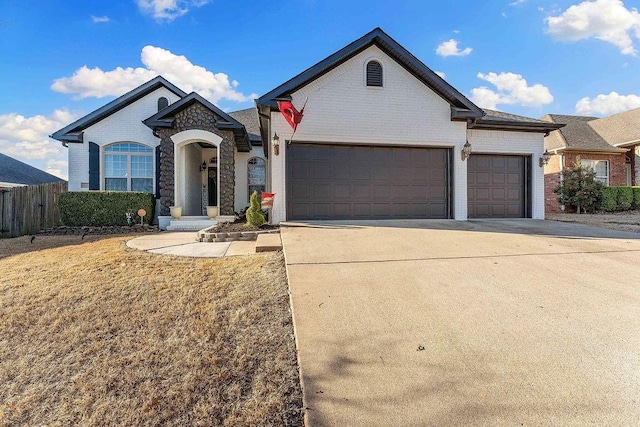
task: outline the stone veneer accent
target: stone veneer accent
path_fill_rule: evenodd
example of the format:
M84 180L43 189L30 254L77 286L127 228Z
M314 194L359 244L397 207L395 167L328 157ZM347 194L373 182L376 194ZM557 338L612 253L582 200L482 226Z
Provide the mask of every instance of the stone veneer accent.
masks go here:
M157 132L161 140L160 147L160 180L159 184L160 200L160 216L169 215L169 206L174 206L174 144L170 137L182 131L197 129L211 132L223 138L219 149L218 168L220 176L219 189L219 215L234 215L235 166L234 161L234 150L235 146L233 132L229 130L219 130L215 127L216 117L214 113L200 103L196 102L183 110L176 113L174 128L160 128Z

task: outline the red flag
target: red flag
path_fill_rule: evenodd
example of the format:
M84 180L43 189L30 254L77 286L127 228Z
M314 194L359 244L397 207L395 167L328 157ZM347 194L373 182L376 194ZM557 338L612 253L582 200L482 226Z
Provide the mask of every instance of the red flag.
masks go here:
M268 208L272 208L273 206L273 200L275 195L274 193L270 193L262 192L261 195L261 208L265 209Z
M306 101L304 107L299 111L294 107L291 101L277 101L278 109L295 132L299 123L302 121L303 116L303 112L306 105Z

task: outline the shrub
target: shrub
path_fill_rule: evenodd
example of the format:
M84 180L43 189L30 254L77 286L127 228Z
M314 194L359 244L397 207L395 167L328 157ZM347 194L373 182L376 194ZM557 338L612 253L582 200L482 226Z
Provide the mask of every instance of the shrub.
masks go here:
M588 212L593 212L598 209L602 200L602 196L603 184L595 179L595 173L592 168L582 166L579 157L573 166L564 168L562 172L562 179L560 183L553 191L559 195L558 202L562 204L576 209L577 213Z
M623 211L630 210L633 204L633 191L631 187L618 187L617 202L617 210Z
M602 191L602 198L601 209L608 212L613 212L617 210L618 187L604 187Z
M116 226L127 225L126 212L133 212L132 218L134 222L141 222L137 212L142 207L147 213L144 219L148 224L153 218L155 202L153 195L149 193L135 192L113 192L91 191L89 192L69 192L60 194L58 198L58 206L63 224L69 226Z
M632 187L633 195L633 204L632 208L635 209L640 209L640 187Z
M265 217L262 211L258 193L255 190L250 197L250 205L246 212L247 226L254 227L259 227L266 222Z

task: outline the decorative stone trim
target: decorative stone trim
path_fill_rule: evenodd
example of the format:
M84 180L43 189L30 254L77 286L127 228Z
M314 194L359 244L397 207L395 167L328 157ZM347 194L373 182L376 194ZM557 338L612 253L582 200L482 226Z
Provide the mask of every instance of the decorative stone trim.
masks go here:
M244 241L256 241L259 234L272 234L279 233L279 229L267 230L262 230L239 232L218 232L216 233L207 231L214 227L200 230L197 234L196 241L201 242L221 242Z

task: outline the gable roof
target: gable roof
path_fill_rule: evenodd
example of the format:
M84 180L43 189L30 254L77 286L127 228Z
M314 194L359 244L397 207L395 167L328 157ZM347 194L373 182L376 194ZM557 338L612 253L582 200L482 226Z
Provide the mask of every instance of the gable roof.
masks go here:
M197 102L201 104L214 113L216 119L214 125L217 129L224 130L233 130L234 138L238 151L246 152L251 150L249 135L244 125L195 92L193 92L164 109L156 113L142 122L150 128L168 128L173 127L175 120L175 114L181 111Z
M87 128L120 110L149 94L161 87L164 87L175 94L180 97L184 97L186 93L162 77L158 76L108 103L102 107L61 129L53 133L50 137L63 142L63 146L67 143L83 143L83 131Z
M22 162L6 155L0 153L0 183L5 183L25 185L36 185L46 183L62 181L62 179Z
M245 126L247 132L252 145L262 145L262 140L260 134L260 127L258 115L258 109L255 107L251 107L251 108L240 110L234 112L230 112L229 115Z
M428 86L436 93L449 102L451 106L463 111L468 111L472 117L482 117L482 110L474 104L389 36L380 27L375 29L304 71L261 97L257 101L258 106L268 106L276 109L276 100L280 98L287 98L295 91L322 76L371 46L375 45L402 66L419 80Z
M566 125L560 129L551 133L545 140L545 149L550 150L587 151L607 152L616 153L626 152L626 150L614 147L610 144L597 132L590 126L590 122L598 119L596 117L568 115L548 114L542 118L555 123L563 123Z
M640 144L640 108L636 108L606 117L590 121L589 125L610 144L614 146L621 147Z

